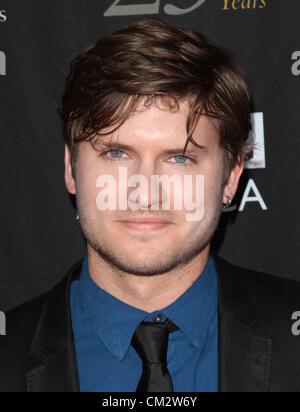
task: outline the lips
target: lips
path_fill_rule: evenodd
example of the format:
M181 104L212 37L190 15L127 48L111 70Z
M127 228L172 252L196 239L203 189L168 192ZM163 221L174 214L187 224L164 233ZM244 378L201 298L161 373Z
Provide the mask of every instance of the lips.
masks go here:
M168 220L159 218L150 218L152 217L146 218L147 217L143 218L137 218L126 220L125 220L122 222L135 223L141 224L150 223L170 223Z
M141 231L149 231L160 230L172 224L171 222L165 219L150 217L146 218L146 217L142 218L137 218L126 220L121 220L120 223L127 228L132 230Z

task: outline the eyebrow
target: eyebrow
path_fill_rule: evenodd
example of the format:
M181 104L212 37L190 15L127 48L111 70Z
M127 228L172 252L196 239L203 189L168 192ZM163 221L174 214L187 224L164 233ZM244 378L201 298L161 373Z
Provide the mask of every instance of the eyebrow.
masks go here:
M134 148L128 145L117 142L116 143L110 142L101 142L101 144L104 148L108 149L112 148L114 149L127 150L134 150ZM162 150L163 155L164 154L183 154L184 146L180 147L170 149L166 149ZM197 153L196 147L202 150L206 150L205 146L199 145L195 146L193 145L194 149L190 148L191 149L186 148L185 153L186 154L191 154L189 155L196 154L196 151Z

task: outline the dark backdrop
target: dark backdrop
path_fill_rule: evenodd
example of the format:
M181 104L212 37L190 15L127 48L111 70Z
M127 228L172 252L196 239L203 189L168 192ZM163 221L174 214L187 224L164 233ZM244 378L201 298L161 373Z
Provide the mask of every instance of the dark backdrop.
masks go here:
M0 310L6 310L50 288L62 278L70 266L84 254L85 248L80 228L75 218L76 212L64 187L63 142L56 106L60 100L69 63L74 54L100 37L136 20L146 17L158 17L204 32L211 41L231 49L243 66L248 76L253 97L253 116L254 132L250 139L258 141L260 151L246 169L232 211L224 213L214 244L220 255L237 264L283 277L299 279L299 166L300 138L299 134L300 82L300 0L120 0L0 0L0 122L1 140L0 185L1 201L0 220L1 224L0 251Z

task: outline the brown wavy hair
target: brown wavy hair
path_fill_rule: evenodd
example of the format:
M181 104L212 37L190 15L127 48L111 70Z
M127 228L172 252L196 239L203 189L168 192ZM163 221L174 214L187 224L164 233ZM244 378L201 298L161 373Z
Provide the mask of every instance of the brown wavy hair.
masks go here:
M171 110L178 110L180 101L188 101L190 109L186 124L187 138L183 153L189 142L197 145L193 138L193 132L201 115L209 116L217 126L220 138L220 146L224 149L225 169L228 173L237 161L251 158L254 146L246 142L251 129L250 114L250 97L246 79L240 67L229 50L211 45L202 34L164 21L148 19L130 25L100 39L77 55L70 64L70 71L67 77L61 106L58 110L63 123L63 133L65 141L70 149L73 168L76 160L77 144L82 141L90 141L92 145L96 135L106 135L100 130L109 127L111 132L123 124L135 111L141 100L146 108L161 101Z

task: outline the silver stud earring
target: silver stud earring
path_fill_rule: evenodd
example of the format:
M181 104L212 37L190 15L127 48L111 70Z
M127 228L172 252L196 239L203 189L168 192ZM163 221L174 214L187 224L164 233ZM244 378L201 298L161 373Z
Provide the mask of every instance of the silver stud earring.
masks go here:
M77 214L76 219L78 222L79 218L79 215Z
M223 204L223 209L229 208L231 206L232 202L232 200L230 196L226 196L227 200L227 203Z

